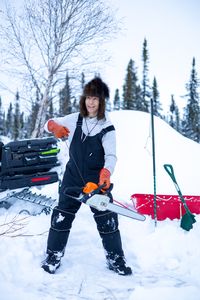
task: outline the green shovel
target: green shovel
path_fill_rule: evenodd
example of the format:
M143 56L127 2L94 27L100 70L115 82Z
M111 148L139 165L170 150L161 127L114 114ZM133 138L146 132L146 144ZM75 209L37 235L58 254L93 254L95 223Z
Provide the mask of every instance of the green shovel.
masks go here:
M190 211L182 194L175 177L174 172L172 165L168 164L164 164L164 167L167 172L173 181L175 185L177 191L181 200L186 211L186 213L182 216L181 221L180 227L187 231L188 231L193 228L193 224L196 222L195 217Z

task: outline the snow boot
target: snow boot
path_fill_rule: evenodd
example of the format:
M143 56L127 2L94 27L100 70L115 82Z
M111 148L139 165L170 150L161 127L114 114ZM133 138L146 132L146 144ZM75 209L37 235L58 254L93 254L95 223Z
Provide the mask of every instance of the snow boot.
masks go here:
M114 271L115 272L120 275L126 276L127 275L132 275L132 269L130 267L126 266L126 262L124 257L120 256L118 256L114 259L112 259L107 257L107 264L109 269Z
M132 272L131 268L126 266L126 262L124 257L124 253L122 248L122 244L120 232L118 228L118 217L116 213L109 212L109 213L100 214L100 213L95 215L95 220L97 224L97 228L101 237L106 256L107 263L108 269L112 270L120 275L130 275L133 273Z
M42 266L41 267L47 272L51 274L54 274L56 270L60 267L62 254L60 253L56 253L50 252L52 253L49 253L45 260L42 262Z

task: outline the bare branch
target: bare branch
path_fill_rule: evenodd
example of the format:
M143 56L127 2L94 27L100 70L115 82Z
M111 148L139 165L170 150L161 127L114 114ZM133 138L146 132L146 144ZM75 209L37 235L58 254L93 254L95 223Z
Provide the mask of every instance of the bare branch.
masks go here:
M40 130L44 124L49 103L53 95L58 89L61 79L65 77L66 70L75 69L80 71L81 67L90 63L94 66L99 62L103 62L105 58L98 59L100 53L103 53L103 44L114 36L118 30L117 23L110 9L100 0L25 0L24 12L21 16L17 16L15 10L7 5L6 14L6 18L0 27L0 35L4 37L4 44L7 49L6 56L3 64L8 65L12 63L19 72L24 81L29 82L31 92L33 86L38 92L41 98L41 106L40 106L33 136L35 137L41 134Z
M7 215L3 224L0 224L0 236L18 236L24 234L20 231L22 231L28 223L27 222L28 217L27 216L23 217L16 215L9 221L7 221Z

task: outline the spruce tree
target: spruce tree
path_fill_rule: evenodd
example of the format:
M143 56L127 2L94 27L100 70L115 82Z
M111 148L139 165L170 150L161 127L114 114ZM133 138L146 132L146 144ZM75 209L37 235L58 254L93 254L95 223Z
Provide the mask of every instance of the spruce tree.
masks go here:
M13 138L13 127L14 121L13 106L11 102L10 102L7 113L6 120L6 134L9 138Z
M54 110L53 105L53 101L50 101L50 103L48 113L48 118L47 119L53 118L54 116Z
M120 102L119 89L116 89L115 92L113 104L114 104L114 110L120 110L121 106Z
M140 85L139 84L136 86L135 93L135 110L140 111L144 111L143 105L142 94L142 90Z
M170 108L169 121L168 121L170 126L179 132L180 132L180 115L178 107L176 104L174 97L174 95L171 95L171 101Z
M27 138L31 138L30 137L33 131L35 126L36 120L38 113L40 102L40 97L38 92L36 89L36 94L35 99L32 99L31 111L29 116L28 117L26 121L26 132Z
M13 138L14 140L18 140L20 137L20 132L21 128L20 123L20 101L19 92L16 93L15 102L15 108L13 130Z
M72 113L80 111L79 110L79 102L78 102L76 97L75 96L72 104L72 112L71 110Z
M62 116L69 114L72 112L71 94L70 81L69 83L70 79L68 73L68 72L66 73L65 84L63 88L59 93L59 115ZM83 80L83 77L82 78Z
M138 80L136 72L135 63L131 58L130 60L127 67L127 71L125 79L125 82L123 86L123 99L122 108L124 109L131 110L135 110L137 109L136 105L137 107L136 99L137 101L137 80Z
M175 118L176 104L175 105L174 95L171 95L171 101L170 105L169 109L170 107L169 121L169 125L174 128L175 128L176 123Z
M150 91L148 74L149 68L148 70L149 59L149 55L147 47L147 41L145 37L143 44L142 56L143 66L143 70L142 87L142 101L141 105L142 109L140 110L147 112L149 111L149 102L151 95Z
M0 98L0 135L5 135L5 114L3 110L2 102L1 95Z
M175 111L176 121L176 125L175 129L179 132L181 132L181 126L180 115L178 106L176 106Z
M161 113L162 109L161 104L159 100L159 94L157 82L156 78L154 77L153 81L152 90L152 95L153 103L154 113L155 115L160 117L161 118L162 118L162 114Z
M25 138L26 136L25 122L24 119L24 112L21 112L20 115L20 130L21 128L20 133L20 138Z
M183 124L183 134L187 137L199 143L200 141L200 100L198 90L199 86L199 82L197 77L196 66L195 58L193 58L192 63L192 67L189 81L186 85L187 95L185 96L187 100L187 104L185 110L184 109Z
M25 127L24 130L24 138L29 139L31 137L31 133L33 129L32 122L32 114L31 114L25 117L25 119L24 124L25 122L24 127Z
M85 75L83 71L81 74L81 87L82 91L85 85Z

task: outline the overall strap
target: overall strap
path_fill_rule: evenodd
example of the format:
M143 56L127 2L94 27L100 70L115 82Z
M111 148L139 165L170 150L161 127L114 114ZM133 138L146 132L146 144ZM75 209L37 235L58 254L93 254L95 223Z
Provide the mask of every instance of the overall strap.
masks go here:
M111 125L107 127L102 129L100 133L101 138L108 132L115 130L115 127L112 125Z
M82 126L83 117L82 117L80 113L79 114L78 119L76 124L77 128L78 126Z

